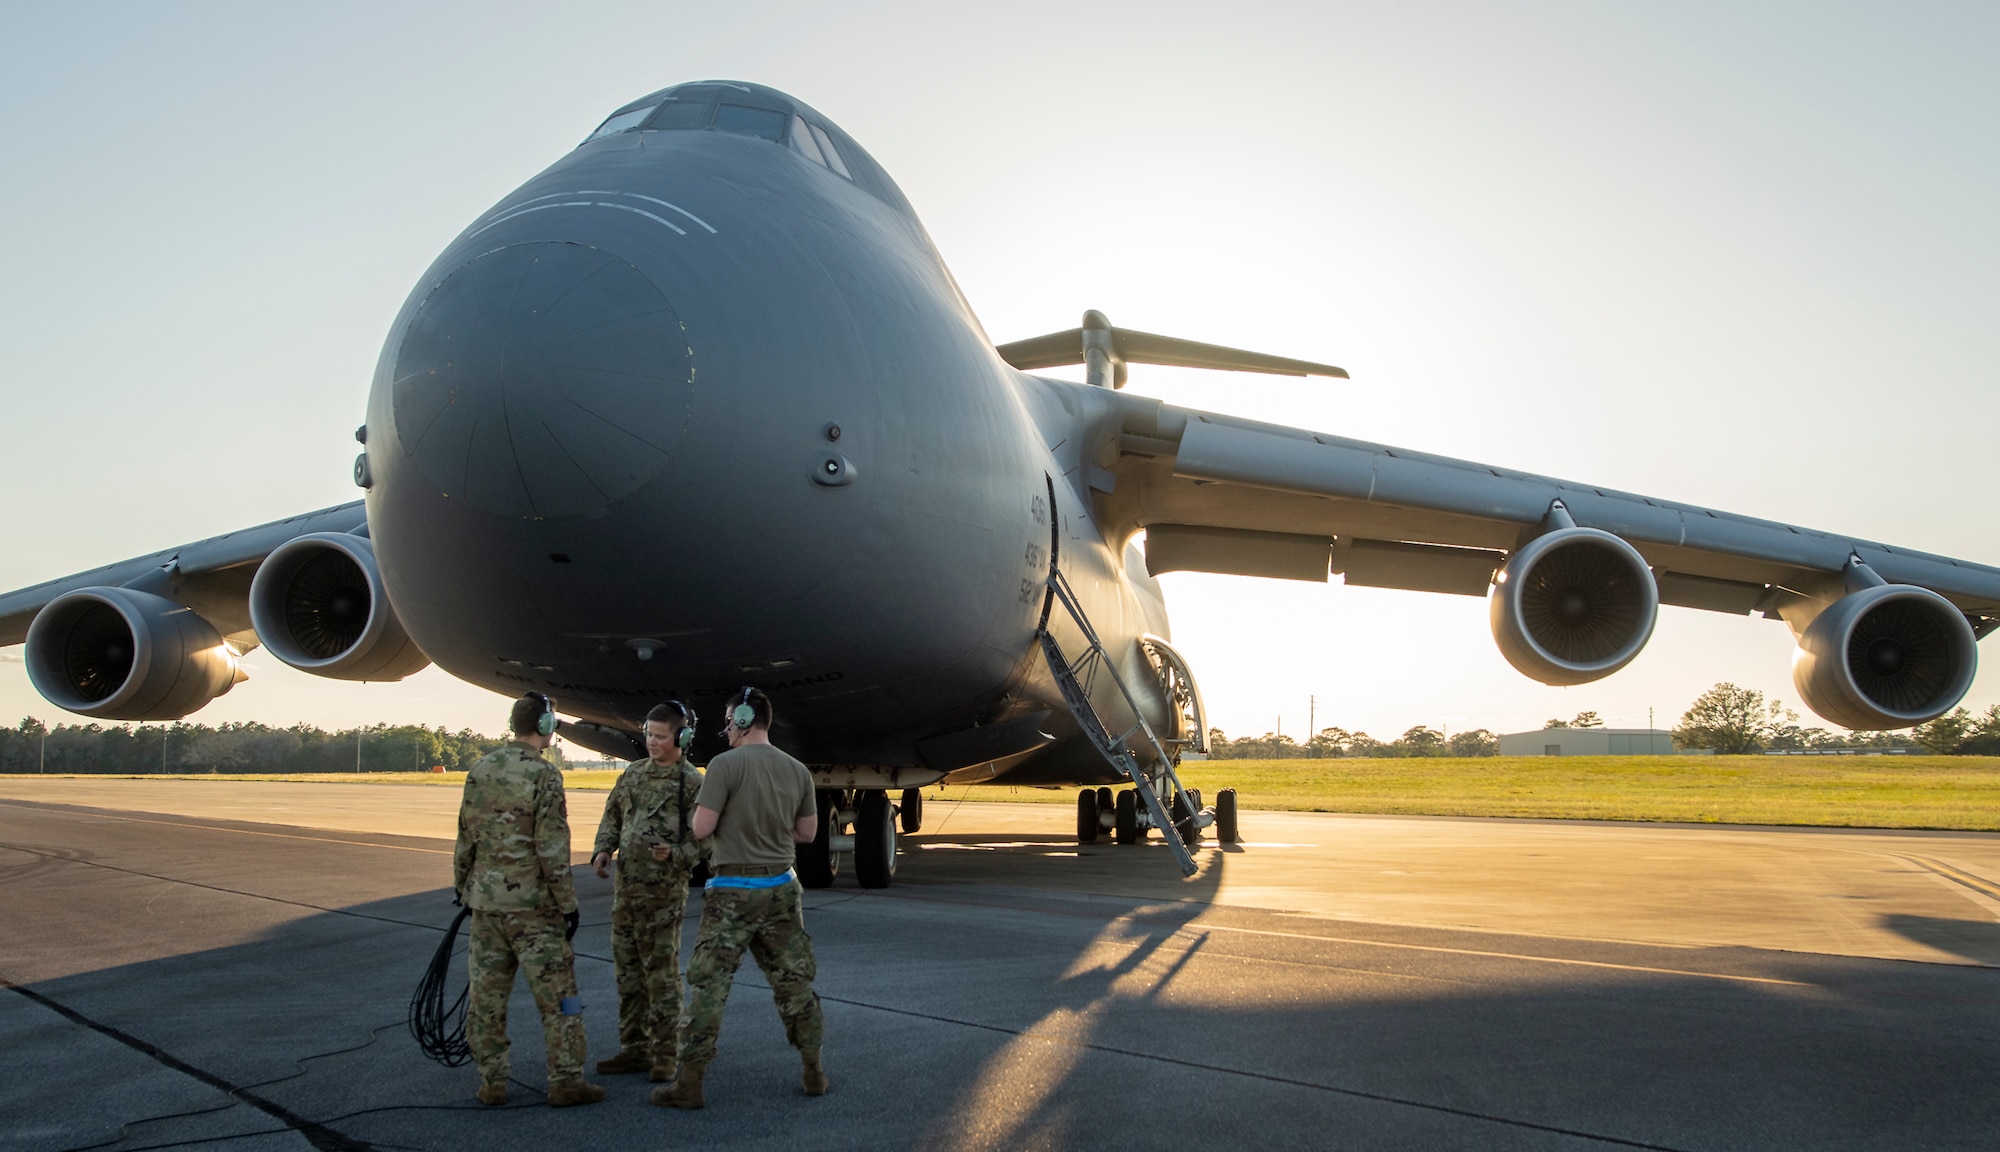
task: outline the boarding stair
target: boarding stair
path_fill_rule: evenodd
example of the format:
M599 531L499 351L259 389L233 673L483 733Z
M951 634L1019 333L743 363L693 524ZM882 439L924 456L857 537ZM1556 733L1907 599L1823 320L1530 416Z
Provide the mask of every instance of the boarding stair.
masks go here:
M1160 829L1183 876L1192 876L1197 869L1183 825L1195 834L1214 817L1201 809L1198 798L1183 786L1175 772L1182 740L1162 740L1145 718L1138 701L1113 663L1059 567L1051 562L1037 636L1051 672L1068 707L1088 738L1113 767L1132 783L1152 827ZM1135 722L1115 735L1091 702L1091 694L1100 675L1116 686ZM1086 647L1074 661L1069 658L1049 627L1053 612L1059 604L1082 635ZM1183 815L1179 822L1169 816L1164 794ZM1146 752L1151 754L1151 769L1141 761Z

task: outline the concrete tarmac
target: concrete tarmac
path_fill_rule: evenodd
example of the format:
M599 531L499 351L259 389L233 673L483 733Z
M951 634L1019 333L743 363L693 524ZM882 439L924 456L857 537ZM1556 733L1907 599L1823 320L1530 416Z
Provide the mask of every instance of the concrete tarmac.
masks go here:
M449 853L457 790L406 786L0 778L0 976L12 991L0 996L0 1148L460 1147L685 1142L740 1148L1176 1147L1194 1141L1320 1148L1992 1148L2000 1106L2000 836L1246 813L1247 846L1203 849L1197 878L1179 881L1163 847L1076 846L1066 807L932 803L891 890L861 891L849 877L807 899L827 1008L830 1096L808 1100L755 967L740 973L702 1113L649 1108L644 1080L608 1076L606 1104L562 1111L543 1108L540 1033L524 992L514 997L514 1102L491 1110L470 1101L473 1073L426 1062L403 1027L407 999L449 919ZM578 965L594 1059L617 1046L608 939L609 886L582 869ZM579 859L603 794L571 793Z

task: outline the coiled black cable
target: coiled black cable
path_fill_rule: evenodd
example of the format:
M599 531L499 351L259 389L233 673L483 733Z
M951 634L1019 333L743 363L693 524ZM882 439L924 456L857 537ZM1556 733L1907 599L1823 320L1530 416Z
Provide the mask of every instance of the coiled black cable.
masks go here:
M447 1067L459 1067L471 1062L471 1051L466 1036L466 1015L469 993L469 982L448 1008L446 1004L446 986L459 931L471 911L462 907L445 932L409 1004L408 1017L409 1030L426 1056Z

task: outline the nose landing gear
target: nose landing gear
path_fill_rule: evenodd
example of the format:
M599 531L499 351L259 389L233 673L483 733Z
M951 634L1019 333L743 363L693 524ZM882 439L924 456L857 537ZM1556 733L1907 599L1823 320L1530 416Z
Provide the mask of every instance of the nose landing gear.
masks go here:
M891 802L886 789L817 789L818 830L813 841L796 847L796 871L804 888L830 888L839 872L841 857L846 854L861 888L883 888L889 886L898 864L897 834L899 813L903 832L914 833L921 825L921 795L911 804L916 788L904 791L902 808Z

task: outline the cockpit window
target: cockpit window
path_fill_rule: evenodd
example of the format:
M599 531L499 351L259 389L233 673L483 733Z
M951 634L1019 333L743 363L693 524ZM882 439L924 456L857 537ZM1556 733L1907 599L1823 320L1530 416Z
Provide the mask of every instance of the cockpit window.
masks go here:
M635 127L654 111L654 106L649 106L618 113L610 117L593 132L586 142Z
M852 180L852 175L840 155L828 133L817 125L812 125L811 130L830 167L842 176Z
M698 129L706 126L709 107L707 103L699 101L669 100L661 105L657 115L645 125L645 130L683 130Z
M772 142L783 142L787 118L784 112L724 103L718 106L713 123L717 130L762 138Z
M791 118L789 140L793 149L808 159L822 166L826 166L826 162L811 135L809 128L802 118L795 115Z

